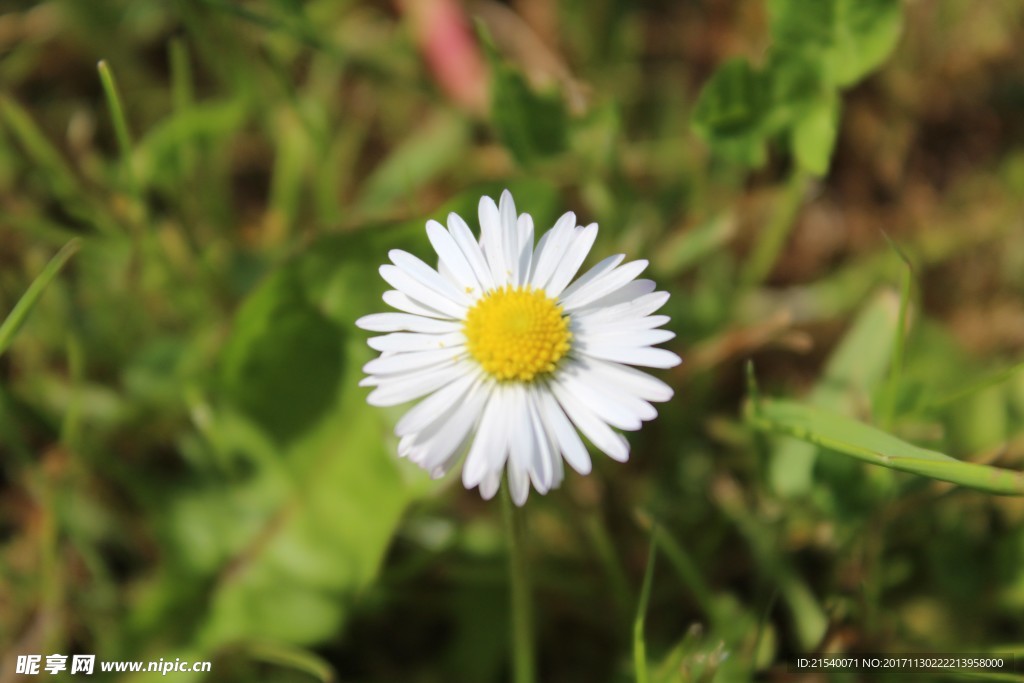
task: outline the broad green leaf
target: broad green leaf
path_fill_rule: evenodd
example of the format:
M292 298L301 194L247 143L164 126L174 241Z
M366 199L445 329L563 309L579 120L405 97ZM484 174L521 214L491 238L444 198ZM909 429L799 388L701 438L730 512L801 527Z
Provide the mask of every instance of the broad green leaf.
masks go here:
M787 49L783 46L775 46L770 52L765 72L769 87L769 106L766 115L768 129L772 131L783 131L790 127L809 110L819 104L823 98L835 97L835 88L824 80L819 63L809 60L802 53Z
M1024 473L961 461L939 452L919 447L866 424L833 412L790 401L762 399L749 402L747 409L747 420L755 428L768 433L789 435L833 452L841 453L874 464L896 470L920 475L992 493L1008 495L1024 495Z
M695 106L694 125L700 133L710 140L721 138L737 137L759 133L764 120L765 107L770 97L769 84L762 72L755 71L745 59L733 59L722 64L703 88Z
M766 116L770 99L770 83L763 72L755 71L745 59L733 59L721 65L702 89L694 109L693 124L695 130L718 155L755 167L765 161L764 137L766 130Z
M310 644L322 641L338 631L360 591L366 588L376 575L401 514L416 492L400 471L400 465L386 438L389 430L378 411L365 404L365 391L351 382L329 419L287 451L290 476L286 494L271 510L264 525L230 564L215 589L205 627L198 637L204 647L212 647L242 639L259 639L298 644ZM281 477L268 470L263 476Z
M243 306L235 320L232 335L224 351L221 371L226 397L281 444L285 444L316 422L333 402L339 382L343 379L341 342L346 332L308 301L295 271L287 269L273 276Z
M899 39L902 27L902 0L837 0L837 11L834 48L829 55L830 78L841 87L850 87L883 63L893 51Z
M527 163L562 152L567 148L568 134L568 120L564 102L559 91L534 92L518 70L508 65L500 64L494 70L492 86L491 107L492 120L500 138L520 162Z
M845 88L851 86L879 66L891 53L899 38L902 21L902 4L900 0L816 0L812 3L801 0L770 0L769 7L773 43L777 48L801 53L810 62L817 60L827 79L836 86Z
M334 237L317 244L266 280L243 306L224 354L223 371L227 399L241 411L215 410L203 435L220 460L221 480L190 485L159 506L166 537L169 570L154 595L153 601L137 618L142 634L153 632L173 638L160 623L183 602L196 602L196 622L179 627L178 644L208 654L235 644L253 642L305 645L321 642L339 632L361 592L373 582L406 505L433 486L422 472L397 458L391 434L393 415L366 404L366 389L358 386L359 367L372 356L363 332L347 333L356 317L382 308L378 289L366 285L376 278L376 258L368 259L370 247L408 246L414 232L402 228ZM347 290L338 298L335 284Z
M521 164L525 164L565 151L568 146L568 116L565 103L560 93L555 88L544 92L536 92L530 87L521 71L504 60L498 52L489 32L482 22L477 22L477 33L492 70L490 101L490 113L492 122L501 140Z
M794 123L791 133L791 149L796 162L806 171L819 177L827 174L837 136L839 120L839 98L833 94L822 98L814 105L808 108Z
M0 325L0 356L5 352L48 286L59 273L67 262L78 250L81 244L81 240L73 239L66 244L48 263L43 270L34 280Z
M834 28L836 20L836 0L817 0L813 2L806 2L802 0L769 0L768 5L772 38L775 45L782 49L807 51L815 49L826 50L834 41Z

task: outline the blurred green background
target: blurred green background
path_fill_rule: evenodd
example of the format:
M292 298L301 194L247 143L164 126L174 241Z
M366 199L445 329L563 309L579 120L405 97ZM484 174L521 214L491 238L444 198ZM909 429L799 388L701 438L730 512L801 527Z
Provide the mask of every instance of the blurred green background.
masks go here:
M94 653L101 659L210 659L214 672L167 679L219 681L483 682L509 680L506 554L498 506L462 489L457 473L438 484L396 457L391 428L400 411L371 410L356 383L370 354L355 318L384 308L377 268L391 247L429 254L423 223L455 209L474 225L478 199L507 187L542 228L567 209L602 226L591 262L613 252L646 259L668 302L682 367L662 375L678 392L656 421L630 437L634 455L626 466L606 461L527 506L541 681L635 681L634 648L642 642L652 681L783 679L794 657L821 652L1016 652L1024 655L1024 506L1020 498L951 485L947 461L909 474L852 460L928 449L981 465L1024 470L1024 257L1024 6L1017 0L562 1L344 0L4 0L0 16L0 319L0 400L0 681L11 681L14 654ZM1021 476L973 468L974 486L1022 494ZM638 601L650 556L656 558L647 604ZM763 406L743 375L750 359ZM96 675L97 680L143 680L154 675Z

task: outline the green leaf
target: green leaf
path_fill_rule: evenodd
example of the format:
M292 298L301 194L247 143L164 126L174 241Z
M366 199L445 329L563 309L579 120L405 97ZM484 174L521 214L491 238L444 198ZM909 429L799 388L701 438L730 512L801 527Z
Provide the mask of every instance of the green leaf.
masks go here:
M203 435L221 474L217 480L188 486L157 507L166 538L167 571L157 591L156 605L137 618L144 641L152 631L166 638L168 615L181 614L185 601L195 601L196 621L180 627L178 639L206 655L232 644L259 642L298 645L320 643L338 633L359 597L373 582L407 504L435 487L421 471L397 458L391 433L393 415L366 404L367 389L358 386L359 369L372 355L364 333L346 334L355 318L381 308L378 287L366 285L376 279L376 259L368 256L376 247L409 247L414 232L402 225L322 240L268 279L244 304L224 354L223 373L231 404L207 415Z
M343 375L341 342L346 332L309 302L294 269L286 269L271 277L245 304L235 319L232 335L226 346L221 366L222 381L226 397L280 444L285 444L316 422L332 403Z
M830 72L832 80L841 87L848 87L856 83L883 63L893 51L898 42L902 27L902 0L837 0L836 41L831 53Z
M519 69L508 63L500 56L488 31L482 22L477 22L477 32L492 70L490 114L493 125L504 144L521 163L526 164L565 151L568 146L568 117L564 100L557 89L537 93L532 89Z
M519 71L511 66L500 65L495 69L492 87L491 116L500 138L520 162L526 163L562 152L567 148L568 121L564 102L560 93L556 90L545 92L533 92Z
M265 522L229 564L211 598L210 611L199 639L206 648L243 639L261 639L298 644L310 644L322 641L338 631L360 592L373 581L403 511L418 491L400 473L400 463L385 438L389 430L380 413L365 403L365 391L351 383L326 421L287 451L288 479L268 469L261 476L275 478L287 486L287 494L262 510Z
M764 399L747 404L747 420L755 428L769 433L786 434L834 452L845 454L863 461L895 470L916 474L992 493L1008 495L1024 495L1024 473L961 461L939 452L915 446L881 430L836 413L789 401Z
M787 49L783 46L778 46L771 50L767 65L765 69L770 89L770 106L766 117L769 121L768 128L772 131L781 131L791 126L800 116L820 102L822 98L834 96L834 87L823 79L819 62L809 60L801 53Z
M24 323L47 287L59 273L67 262L78 250L81 244L80 239L73 239L64 246L49 262L35 279L0 325L0 356L4 353L10 345L18 331Z
M828 80L838 87L849 87L877 68L890 55L898 40L902 24L902 3L898 0L816 0L810 3L803 0L772 0L769 4L771 29L774 45L781 49L801 53L808 62L818 62Z
M703 88L694 107L693 124L695 130L719 155L747 165L755 166L763 163L766 155L763 138L766 133L766 115L770 99L770 83L763 72L755 71L746 60L736 59L723 63Z
M806 110L795 123L791 131L791 149L796 162L806 171L820 177L827 173L838 133L840 101L834 93L822 98L813 106Z

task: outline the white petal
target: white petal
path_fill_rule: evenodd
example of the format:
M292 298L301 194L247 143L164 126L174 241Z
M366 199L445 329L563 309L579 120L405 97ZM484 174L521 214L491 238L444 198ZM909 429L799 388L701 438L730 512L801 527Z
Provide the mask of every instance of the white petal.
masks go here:
M429 471L429 476L434 479L440 479L447 475L456 464L460 461L467 450L473 434L471 429L451 453L446 460Z
M565 390L573 395L596 415L611 426L628 431L638 430L642 424L642 417L630 406L619 398L610 396L592 381L588 382L582 376L570 374L572 371L567 368L559 372L557 377L553 381L553 385L561 385Z
M637 396L647 401L665 402L671 399L674 393L669 385L647 373L628 366L595 359L588 359L589 369L598 376L613 393L626 392Z
M427 224L427 235L442 264L448 268L454 278L462 289L472 296L481 292L483 288L477 279L470 264L450 233L439 223L430 220Z
M451 235L471 267L479 283L484 290L488 290L494 287L493 279L488 265L480 248L479 244L466 223L461 217L454 213L449 213L447 222Z
M416 433L451 412L455 406L465 402L471 391L475 392L481 382L479 374L467 374L435 392L406 412L399 420L394 429L395 434L400 437Z
M493 498L498 489L501 480L502 470L500 470L488 473L480 483L479 486L480 495L485 500L489 500Z
M391 333L383 336L370 337L367 342L370 347L378 351L405 352L412 352L441 349L453 349L465 345L465 337L461 331L445 334L408 333L402 332Z
M553 435L548 432L549 447L552 457L553 472L551 486L552 490L558 488L564 480L565 469L563 460L558 454L558 445Z
M519 280L518 268L520 251L519 246L516 208L511 194L507 189L502 192L499 202L499 210L501 221L502 245L502 251L504 258L504 264L509 283L518 284Z
M407 252L397 249L389 250L389 257L394 264L422 285L447 298L466 307L471 304L471 300L465 292L458 289L450 282L446 280L434 269L417 257Z
M591 407L590 398L599 396L606 404L614 407L617 414L636 418L640 421L648 421L657 417L657 410L648 402L631 391L616 391L605 382L605 377L594 370L591 363L600 362L589 359L577 359L572 364L578 367L578 374L574 377L580 384L578 396ZM574 368L570 368L565 375L571 378ZM612 420L605 420L613 426L621 426ZM631 431L628 427L619 427ZM600 415L600 411L594 410ZM640 427L638 423L635 429Z
M563 255L559 257L555 271L545 289L550 297L560 297L582 265L593 245L598 233L598 228L595 222L583 228L577 229L572 232L570 242ZM616 263L625 257L621 256Z
M668 292L655 292L640 297L636 300L602 309L591 309L573 313L573 319L585 324L602 323L606 322L620 324L625 324L629 321L646 316L661 308L667 301L669 297Z
M626 264L592 280L588 283L577 288L570 294L561 297L561 303L567 312L587 305L613 292L634 279L648 266L647 260L638 260Z
M462 476L464 485L467 489L479 485L489 473L500 472L506 461L508 444L507 401L503 386L495 386L489 396L481 417L476 437L471 447L464 466Z
M523 506L527 500L530 488L529 483L529 476L526 470L516 462L510 460L507 466L507 470L509 490L512 500L517 506Z
M474 424L479 417L482 407L479 401L469 400L459 405L447 415L446 419L436 421L429 429L416 434L408 458L426 470L435 478L444 474L453 455L457 454Z
M555 396L569 418L595 446L610 457L621 462L628 460L629 452L629 444L623 436L613 430L575 397L558 385L552 382L551 386Z
M582 344L576 348L580 353L596 358L631 365L659 368L670 368L679 365L682 361L678 355L665 349L646 347L600 347L593 349L585 349Z
M594 266L578 279L565 289L559 296L559 302L563 303L566 297L570 296L584 286L596 279L611 271L620 263L624 260L625 254L618 254L607 257Z
M355 325L367 331L383 332L406 331L428 333L448 333L457 331L461 329L462 323L457 321L439 320L433 318L417 315L398 313L379 313L361 317L356 321Z
M638 319L632 319L625 321L616 320L593 323L589 317L578 313L571 318L571 330L576 337L583 338L618 331L624 328L637 331L657 328L671 321L669 316L662 315L648 316Z
M518 240L519 249L517 273L517 284L522 285L528 284L533 251L534 239L534 226L532 217L528 214L524 213L519 216L517 224Z
M478 210L481 229L481 247L489 268L495 288L508 284L508 274L503 249L502 223L498 208L490 197L481 197Z
M423 370L391 378L383 378L380 384L367 398L367 402L377 407L397 405L422 397L456 380L464 374L473 370L473 366L467 363L436 367L430 367Z
M429 366L436 366L440 364L451 364L464 357L463 349L433 349L424 351L403 353L386 353L364 365L363 371L369 374L386 375L406 372Z
M449 318L464 319L467 306L447 296L425 286L400 267L392 265L382 265L379 270L382 277L393 287L414 301L430 308L435 309ZM442 280L440 275L435 273L437 281L454 291L454 286Z
M571 467L582 475L588 475L591 470L591 461L586 448L576 431L570 423L563 410L550 392L546 390L539 390L538 394L540 413L548 430L555 438L562 454Z
M449 320L453 319L453 317L438 310L429 307L411 298L402 292L395 290L389 290L383 293L383 301L390 306L399 310L412 314L441 319Z
M534 288L544 288L547 284L564 254L570 241L575 224L575 213L567 212L558 219L553 227L543 234L534 251L529 282Z
M606 347L642 346L652 346L673 339L676 335L673 331L664 329L636 330L624 327L617 330L610 330L602 332L588 334L585 338L581 336L577 338L582 340L577 346L589 348Z
M537 489L543 493L550 489L551 473L550 460L544 462L543 452L547 439L543 434L542 423L535 421L535 410L532 406L533 402L526 386L517 383L508 388L511 401L509 408L509 417L512 427L509 446L510 453L508 465L510 477L514 471L527 475L527 489L529 480L537 480L540 484ZM511 490L514 494L517 489L513 486ZM525 501L525 493L521 498Z
M554 480L554 462L558 457L557 452L551 448L551 440L540 414L540 406L535 386L529 385L526 394L526 406L528 414L528 421L534 446L529 470L530 478L538 492L545 494L552 488Z
M657 284L652 280L644 279L629 282L606 294L578 308L574 312L578 314L581 310L597 310L633 301L644 295L654 292Z

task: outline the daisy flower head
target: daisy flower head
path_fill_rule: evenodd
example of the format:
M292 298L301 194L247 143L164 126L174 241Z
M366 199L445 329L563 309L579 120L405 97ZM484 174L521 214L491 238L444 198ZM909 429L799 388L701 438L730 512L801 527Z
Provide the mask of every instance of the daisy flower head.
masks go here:
M466 488L478 487L485 500L494 496L505 471L513 502L522 506L532 485L541 495L558 486L564 477L563 460L582 475L591 472L591 460L580 434L614 460L627 461L630 445L619 430L634 431L657 414L652 402L665 402L674 395L669 385L631 366L670 368L682 362L676 354L654 346L675 336L661 328L670 318L654 314L669 298L650 280L636 278L648 264L643 260L623 263L624 255L607 257L573 282L596 238L598 225L577 226L575 213L566 213L534 244L534 223L529 213L517 214L511 194L506 189L497 205L486 195L479 203L480 240L458 214L449 214L446 227L433 220L426 224L428 238L439 259L437 270L405 251L392 250L380 274L393 289L384 293L383 301L399 311L362 316L355 324L366 330L384 333L367 341L381 355L364 366L363 386L374 387L367 400L374 406L391 406L419 400L395 425L399 455L416 463L436 478L443 476L466 455L461 477Z

